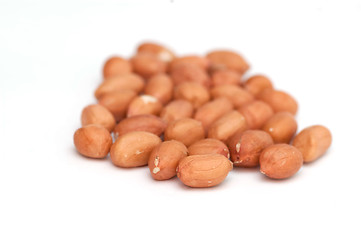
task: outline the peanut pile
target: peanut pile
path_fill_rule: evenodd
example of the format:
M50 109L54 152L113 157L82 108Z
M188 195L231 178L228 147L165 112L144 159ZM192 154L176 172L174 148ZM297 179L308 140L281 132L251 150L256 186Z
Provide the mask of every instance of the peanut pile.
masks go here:
M176 176L186 185L192 187L210 187L220 184L234 167L252 168L259 167L260 172L273 179L286 179L297 173L303 164L314 161L324 154L331 144L332 139L330 131L325 126L315 125L304 129L295 136L297 129L296 115L298 107L296 100L286 92L274 89L273 84L267 76L257 75L244 79L245 74L250 65L236 52L221 50L213 51L204 56L177 56L166 47L153 43L143 43L137 49L135 56L130 59L114 56L106 61L103 70L103 80L94 93L98 103L84 107L81 116L82 127L74 133L74 144L79 153L90 158L106 158L109 153L112 163L118 167L127 168L148 165L152 177L156 180L166 180Z

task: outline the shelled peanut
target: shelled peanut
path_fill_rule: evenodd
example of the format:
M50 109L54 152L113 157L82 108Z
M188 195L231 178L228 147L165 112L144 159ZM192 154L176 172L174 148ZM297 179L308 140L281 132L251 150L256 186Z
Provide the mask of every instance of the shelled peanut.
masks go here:
M295 136L297 129L297 123L295 116L298 110L298 103L289 93L276 89L270 78L264 75L253 75L244 80L250 65L239 53L227 50L214 50L203 56L192 55L178 56L171 50L164 46L146 41L138 47L134 56L127 58L120 56L113 56L106 61L103 68L103 80L94 93L97 103L86 106L81 113L81 127L74 133L74 144L79 153L90 158L106 158L110 152L110 159L115 166L125 168L137 167L148 165L152 177L156 180L166 180L176 176L186 185L192 187L210 187L220 184L234 167L248 168L259 167L261 172L270 178L277 179L289 178L297 173L304 163L311 162L321 157L331 145L332 138L330 132L326 127L319 125L308 127Z

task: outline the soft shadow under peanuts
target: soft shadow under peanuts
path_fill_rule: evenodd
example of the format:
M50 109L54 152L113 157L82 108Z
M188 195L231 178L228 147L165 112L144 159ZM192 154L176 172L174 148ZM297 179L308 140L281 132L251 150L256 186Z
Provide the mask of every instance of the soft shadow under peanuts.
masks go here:
M303 169L303 167L301 167L301 169L294 175L290 177L282 179L275 179L268 177L260 172L258 177L262 182L276 184L280 184L284 183L285 184L291 181L294 181L298 179L301 174L301 172Z
M305 163L302 165L306 167L306 168L310 166L315 166L324 161L326 161L323 159L327 158L328 155L331 155L331 153L333 149L331 148L329 149L321 156L317 159L311 162Z
M78 156L79 156L79 159L89 161L95 161L99 162L103 161L107 161L109 155L108 153L107 157L101 158L95 158L87 157L81 154L73 147L72 147L71 151Z
M233 166L233 170L231 171L236 172L237 172L237 174L242 172L249 173L254 173L259 172L259 167L251 167L247 168L243 167L237 167Z
M198 188L194 187L190 187L182 183L181 180L176 177L174 178L177 180L177 184L182 190L187 191L217 191L218 189L225 188L228 183L230 182L228 178L230 177L228 175L227 177L224 181L217 185L210 187L203 187Z

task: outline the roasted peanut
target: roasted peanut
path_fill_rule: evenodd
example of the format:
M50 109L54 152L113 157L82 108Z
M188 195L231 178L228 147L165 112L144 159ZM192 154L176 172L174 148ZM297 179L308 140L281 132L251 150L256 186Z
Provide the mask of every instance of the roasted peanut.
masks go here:
M148 132L140 131L133 131L118 137L112 146L110 152L111 159L114 165L119 167L123 167L127 168L147 165L150 153L155 147L161 143L161 139L154 134Z
M303 164L303 160L302 153L296 148L287 144L276 144L270 146L263 150L260 157L260 171L267 176L274 179L281 179L288 178L292 176L297 173Z
M248 92L239 86L233 85L221 85L215 87L211 89L210 93L212 98L213 99L221 97L225 97L229 99L231 101L235 108L238 108L245 104L252 102L254 99L253 95L252 95Z
M252 95L257 96L264 90L269 88L272 89L273 89L273 85L270 79L267 77L263 75L254 75L247 80L244 85L245 89L251 93Z
M94 158L103 158L107 156L111 147L112 143L112 139L110 134L107 129L100 125L91 124L78 129L74 135L74 144L78 152L83 155L87 157Z
M314 161L324 154L330 146L332 141L332 136L330 131L325 127L320 125L316 125L304 129L299 133L296 136L292 144L295 147L302 153L304 162L310 162Z
M230 154L228 148L222 141L215 139L210 138L206 138L201 140L194 143L190 146L188 148L189 155L197 155L216 154L220 154L228 158L230 157Z
M144 92L145 94L150 95L158 99L162 104L166 104L172 99L173 93L173 83L170 77L166 74L158 74L153 76L148 80Z
M175 65L173 69L171 70L170 75L173 80L175 85L177 85L186 82L195 82L201 84L205 87L208 88L210 85L210 80L208 75L206 71L196 65L189 63L181 63L183 64L179 64Z
M237 110L245 117L249 129L258 129L260 128L271 118L274 113L272 109L269 105L262 101L255 101L244 105Z
M106 128L110 132L114 129L116 122L114 117L110 111L101 105L99 104L91 104L93 105L89 105L83 109L81 116L81 120L82 126L84 126L92 124L97 124L102 126Z
M150 170L152 177L156 180L166 180L171 178L176 175L176 169L180 160L187 156L188 152L186 146L182 143L178 141L173 140L163 142L153 149L150 155L148 162L148 166Z
M186 100L192 103L192 104L196 109L198 108L210 100L210 96L208 91L205 87L198 83L192 82L185 82L183 83L182 83L177 86L176 87L174 91L174 98L177 99L181 99Z
M193 55L188 55L190 56L185 56L177 58L176 58L171 62L170 67L170 71L171 71L179 65L186 63L187 64L192 64L197 66L202 69L207 70L209 66L209 61L207 58Z
M191 118L193 114L194 109L193 105L189 102L188 101L179 99L180 100L174 100L164 107L160 115L161 118L168 123L173 121L176 120L184 118Z
M222 155L218 154L209 154L207 155L194 155L183 158L179 163L177 170L177 175L180 180L186 185L190 187L210 187L215 186L221 183L226 178L228 174L232 169L232 163L227 158Z
M130 90L134 91L138 93L142 91L145 85L145 83L143 79L139 76L135 74L126 74L122 75L119 75L115 77L108 78L99 86L95 92L95 96L98 100L102 95L113 92L118 92L124 90Z
M189 146L195 142L200 140L204 138L205 136L204 130L201 122L198 121L190 118L183 118L169 123L165 131L164 135L164 139L167 140L176 140L181 142L188 147Z
M235 133L244 131L248 128L247 125L246 120L242 114L237 111L231 111L226 114L222 117L220 118L211 125L208 132L208 138L214 138L220 140L224 142L230 137L235 134Z
M214 122L227 113L233 110L233 106L231 102L226 98L222 97L224 98L218 98L210 102L206 103L202 106L198 108L193 118L201 122L207 134L209 128Z
M296 101L292 96L285 92L272 89L264 89L258 96L259 99L265 102L271 106L274 111L275 112L279 112L286 111L291 113L294 115L296 114L298 109L298 105Z
M154 55L160 60L164 62L169 62L173 60L175 56L173 52L167 48L158 44L154 43L146 42L148 43L143 43L140 45L139 46L137 50L138 53L145 53Z
M129 105L127 113L127 117L129 117L137 115L150 114L155 115L159 115L163 107L160 101L156 98L152 96L148 95L142 95L133 99L131 103Z
M289 143L296 132L297 130L297 123L294 117L291 113L287 112L278 112L269 119L265 124L262 129L270 134L272 138L275 143Z
M136 93L134 91L130 90L124 90L116 92L112 92L102 95L99 99L99 104L103 106L109 110L113 115L115 117L116 121L120 121L123 117L124 118L129 105L134 98L136 97Z
M114 133L116 138L119 136L123 135L126 133L134 131L143 131L152 133L158 136L161 136L165 130L165 129L167 125L165 121L160 118L153 115L138 115L127 118L126 118L119 122L114 129Z
M162 73L166 72L167 64L161 60L156 56L152 54L146 53L139 53L131 59L132 66L134 71L146 79L156 74Z
M210 61L210 67L212 71L214 71L226 69L234 70L240 73L241 74L245 73L249 68L249 64L238 54L234 52L226 50L216 50L218 51L213 51L207 54L207 57Z
M232 70L226 69L222 70L220 70L213 73L212 75L211 82L212 86L216 86L229 84L234 85L240 85L241 83L241 75L237 72Z
M234 166L241 167L255 167L259 165L259 158L263 149L273 144L273 140L269 134L263 131L259 130L248 130L242 133L238 133L231 137L228 143L229 148L232 162L233 162Z
M113 77L119 75L130 73L132 72L132 67L129 61L124 59L120 57L110 57L105 63L103 69L103 77L106 78Z

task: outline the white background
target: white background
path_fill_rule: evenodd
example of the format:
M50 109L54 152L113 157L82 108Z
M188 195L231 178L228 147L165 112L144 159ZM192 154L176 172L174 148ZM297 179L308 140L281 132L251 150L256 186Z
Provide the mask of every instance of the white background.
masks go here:
M360 205L361 161L360 152L361 10L361 1L216 1L85 1L10 1L0 1L0 223L0 239L240 239L360 239ZM105 59L114 54L130 57L139 43L148 39L164 43L179 54L204 54L213 48L230 48L242 53L252 66L250 73L265 73L273 80L277 88L286 90L298 100L300 107L297 117L300 129L313 124L324 124L331 129L334 139L331 149L321 160L305 166L294 178L283 181L270 181L256 170L235 169L220 186L209 189L191 189L182 185L178 179L162 182L152 180L148 168L122 169L114 167L109 160L88 160L76 153L72 141L73 133L80 125L80 114L83 107L94 102L93 92L101 80L101 68Z

